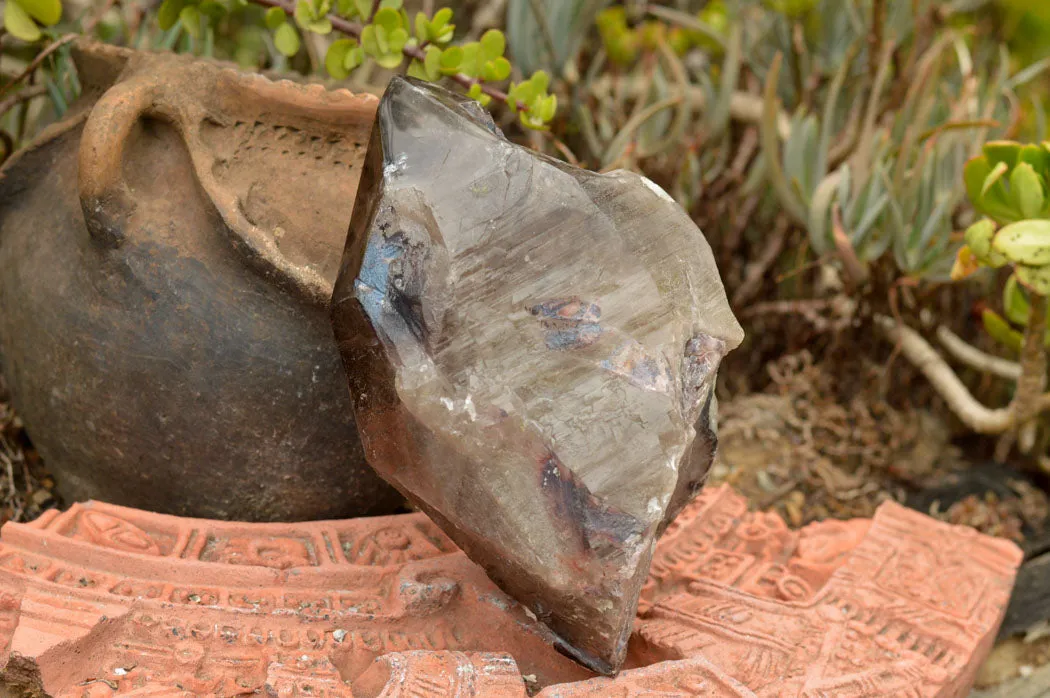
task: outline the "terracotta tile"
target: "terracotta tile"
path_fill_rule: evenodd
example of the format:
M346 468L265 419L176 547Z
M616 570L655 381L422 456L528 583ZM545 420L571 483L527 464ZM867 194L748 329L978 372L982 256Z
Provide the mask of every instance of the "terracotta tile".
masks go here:
M422 515L290 524L247 524L174 518L97 503L81 504L29 524L7 524L0 532L0 639L5 680L14 685L43 687L52 697L244 695L437 698L441 696L520 698L541 689L543 698L578 696L774 696L866 698L899 695L943 698L964 695L995 636L1021 556L1016 546L885 503L872 520L822 522L793 532L774 514L749 512L745 501L726 487L708 489L681 514L659 541L630 648L628 669L614 679L597 679L553 649L551 635L497 587Z

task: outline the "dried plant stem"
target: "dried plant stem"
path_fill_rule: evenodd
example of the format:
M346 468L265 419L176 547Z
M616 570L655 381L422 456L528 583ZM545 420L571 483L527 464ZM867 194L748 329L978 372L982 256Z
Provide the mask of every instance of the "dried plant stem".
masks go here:
M786 237L790 227L790 222L782 216L776 220L773 231L758 258L747 265L744 279L733 296L732 305L737 308L744 306L754 298L761 289L762 282L771 266L775 263L783 249Z
M51 55L61 47L75 40L79 36L76 34L67 34L62 37L54 41L41 51L21 73L13 79L0 87L0 97L6 96L10 89L32 75L37 70L47 57Z
M1018 429L1023 429L1044 410L1050 408L1050 393L1045 392L1047 363L1043 340L1046 329L1046 298L1033 294L1028 325L1018 367L1017 386L1014 397L1007 407L994 409L983 405L973 396L948 364L920 334L905 325L887 316L876 316L875 321L879 330L899 348L901 354L920 370L960 419L972 430L979 433L1005 435L996 450L996 456L1001 459L1014 442ZM982 353L964 343L949 332L948 344L954 356L962 344L969 348L962 353L979 364ZM942 331L938 331L942 344L947 335Z
M991 409L980 403L970 392L947 363L922 336L915 331L887 316L877 316L875 320L878 327L887 338L898 346L902 355L922 372L956 415L973 431L985 434L1000 434L1008 430L1013 424L1013 416L1010 408Z
M1010 380L1016 381L1021 376L1021 367L1019 363L986 353L969 344L945 326L941 325L937 329L937 338L945 349L956 359L966 365L979 371Z

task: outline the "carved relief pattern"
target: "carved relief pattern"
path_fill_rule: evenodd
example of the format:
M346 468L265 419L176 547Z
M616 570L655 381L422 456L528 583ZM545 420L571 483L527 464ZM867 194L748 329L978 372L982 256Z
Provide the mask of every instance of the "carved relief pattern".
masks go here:
M635 661L656 662L702 655L759 696L868 698L878 696L956 696L965 691L996 633L1021 555L1014 545L935 521L893 503L883 504L872 521L817 523L794 534L769 514L739 513L741 501L723 488L707 493L676 524L671 537L658 547L654 564L664 575L653 579L646 591L647 606L636 628ZM705 572L730 568L723 551L727 549L736 555L729 582ZM723 521L737 515L739 523L714 529L706 520ZM701 553L692 541L698 537L709 541ZM760 538L769 539L762 551Z
M823 522L793 532L774 514L749 512L745 501L726 487L707 489L668 527L655 552L626 669L615 679L595 679L553 649L551 636L466 559L433 523L420 514L302 524L242 524L175 518L93 502L46 515L29 525L7 524L0 539L0 661L13 656L62 666L62 672L47 672L50 695L66 697L126 696L159 697L244 695L437 698L441 696L525 698L527 682L543 698L664 696L870 698L878 696L943 697L962 695L995 636L1021 555L1014 545L935 521L890 502L871 521Z

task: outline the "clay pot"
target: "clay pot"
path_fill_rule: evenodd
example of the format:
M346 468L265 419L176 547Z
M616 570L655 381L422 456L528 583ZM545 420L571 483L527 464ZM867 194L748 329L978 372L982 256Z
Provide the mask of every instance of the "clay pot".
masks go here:
M326 310L342 250L376 104L376 97L270 80L207 62L93 46L79 46L77 62L85 94L67 118L11 159L0 174L0 366L30 435L68 500L99 499L165 513L238 520L299 520L385 513L401 502L364 460Z

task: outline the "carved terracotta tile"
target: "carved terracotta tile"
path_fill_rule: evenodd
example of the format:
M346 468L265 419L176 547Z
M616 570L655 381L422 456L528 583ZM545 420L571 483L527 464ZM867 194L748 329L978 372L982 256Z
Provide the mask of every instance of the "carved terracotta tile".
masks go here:
M521 672L534 673L543 684L582 679L590 674L554 650L548 632L494 585L423 515L290 524L245 524L175 518L97 503L77 504L64 513L51 512L31 524L4 526L0 543L0 644L6 649L8 682L18 678L17 665L31 666L26 682L40 681L53 696L88 696L159 690L160 695L237 695L266 687L280 696L351 696L348 679L364 672L376 658L387 653L420 650L498 651L512 654Z
M472 653L441 651L414 651L387 654L377 659L369 669L352 683L353 698L419 698L431 696L483 696L487 698L527 698L521 674L512 656L504 653Z
M97 503L76 505L64 513L51 512L31 524L7 524L0 535L0 642L3 679L13 686L40 688L61 698L269 695L274 696L523 698L538 691L543 698L664 696L873 698L892 695L945 698L964 695L996 634L1021 555L1014 545L932 520L894 504L883 504L872 521L824 522L793 532L774 514L748 512L745 501L726 487L708 489L682 513L659 542L630 649L629 668L614 679L596 679L552 648L549 634L420 514L344 521L288 524L244 524L174 518Z

